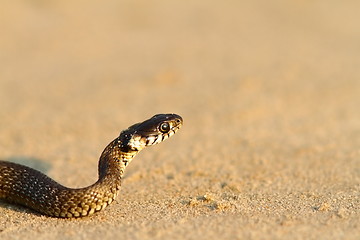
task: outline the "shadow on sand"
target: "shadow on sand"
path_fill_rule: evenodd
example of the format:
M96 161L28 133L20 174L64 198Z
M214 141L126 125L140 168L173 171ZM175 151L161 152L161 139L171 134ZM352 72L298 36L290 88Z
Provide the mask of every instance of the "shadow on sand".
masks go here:
M12 162L30 167L39 171L45 174L52 168L51 164L40 159L31 157L18 156L14 156L3 160L7 161ZM26 207L17 204L13 204L0 199L0 208L4 208L23 213L25 212L41 216L41 214Z

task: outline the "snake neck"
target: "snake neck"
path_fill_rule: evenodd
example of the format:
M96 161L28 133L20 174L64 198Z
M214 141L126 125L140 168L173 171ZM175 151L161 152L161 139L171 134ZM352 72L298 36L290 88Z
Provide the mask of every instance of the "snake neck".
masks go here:
M122 140L119 136L109 144L105 149L101 155L99 162L98 168L99 180L100 181L105 178L114 177L122 179L125 169L140 150L133 150L128 148L127 145L124 145Z

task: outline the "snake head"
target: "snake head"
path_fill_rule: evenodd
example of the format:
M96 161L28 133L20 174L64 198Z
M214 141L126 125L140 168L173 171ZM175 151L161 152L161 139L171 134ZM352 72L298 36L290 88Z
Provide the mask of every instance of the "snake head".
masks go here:
M174 135L177 131L181 127L183 123L183 119L179 115L175 114L157 114L151 118L140 123L135 124L131 126L120 134L120 138L122 138L122 144L126 147L128 151L141 151L144 147L157 144Z

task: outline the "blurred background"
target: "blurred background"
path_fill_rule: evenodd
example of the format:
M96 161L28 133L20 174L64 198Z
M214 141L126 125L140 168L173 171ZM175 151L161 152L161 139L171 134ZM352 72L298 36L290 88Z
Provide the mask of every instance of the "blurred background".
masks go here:
M352 134L355 125L358 133L359 112L356 107L359 103L360 75L360 31L357 10L360 6L359 1L347 1L340 4L336 1L238 1L212 2L199 0L186 2L180 1L60 1L35 1L4 1L0 10L0 141L2 155L8 155L19 151L19 144L23 144L25 155L44 151L42 145L47 145L56 137L60 137L66 149L72 144L80 142L74 133L81 139L91 138L89 143L98 146L93 154L97 154L102 147L100 143L116 132L131 124L161 112L173 112L183 115L187 131L183 133L197 139L192 145L210 138L221 138L225 146L230 141L252 141L255 135L260 134L263 141L268 135L270 142L278 141L280 145L289 140L281 135L291 133L297 145L306 144L315 135L320 138L329 130L334 134ZM334 122L339 123L341 129L335 129L330 126ZM63 140L68 134L69 142Z
M233 181L234 185L242 190L287 191L291 189L328 189L359 186L360 106L360 1L310 0L239 1L231 0L223 1L107 0L52 1L35 0L31 1L2 1L0 12L0 158L7 159L22 156L37 158L54 165L50 174L66 185L78 186L96 179L96 159L104 147L124 128L158 113L174 112L184 117L184 127L169 144L159 147L158 152L143 154L144 160L133 166L131 172L159 167L176 180L191 195L204 189L219 191L220 187L203 179L212 179L216 182ZM200 182L189 185L189 181L183 181L187 175ZM61 171L68 164L76 167ZM87 171L79 175L79 168Z

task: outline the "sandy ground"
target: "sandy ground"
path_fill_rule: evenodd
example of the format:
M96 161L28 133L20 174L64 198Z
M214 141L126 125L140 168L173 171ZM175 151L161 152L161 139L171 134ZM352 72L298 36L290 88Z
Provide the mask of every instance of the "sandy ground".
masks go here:
M184 127L170 140L140 153L127 169L120 196L104 211L84 219L68 220L49 218L22 207L0 202L0 239L273 239L360 239L360 28L359 1L224 1L107 1L3 1L0 13L0 158L25 164L39 169L66 186L75 187L87 186L97 180L97 160L103 148L125 128L158 113L174 112L184 116Z

